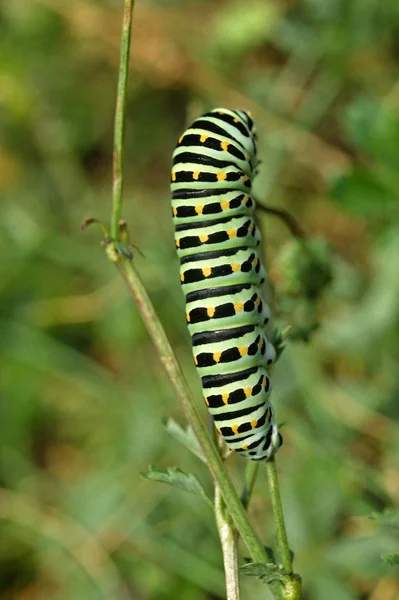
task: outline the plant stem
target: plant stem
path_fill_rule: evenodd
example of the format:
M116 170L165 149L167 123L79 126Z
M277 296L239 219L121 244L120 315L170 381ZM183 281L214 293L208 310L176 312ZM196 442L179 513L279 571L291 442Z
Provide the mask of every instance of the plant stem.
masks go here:
M272 459L266 462L266 468L270 491L272 506L277 538L279 552L283 567L288 573L292 573L292 562L285 525L281 501L277 471L276 467L275 456Z
M240 596L238 573L238 536L232 525L231 520L227 511L218 485L216 483L215 488L215 513L216 521L222 548L226 587L226 596L227 600L239 600Z
M264 213L271 214L281 219L286 225L294 237L300 240L306 240L306 236L300 225L293 215L283 209L280 209L263 204L256 199L256 208Z
M246 510L249 504L250 498L252 494L256 479L257 473L258 473L259 463L254 461L248 461L245 472L245 482L243 491L241 495L241 500L243 505Z
M113 195L111 225L111 235L114 240L118 240L119 236L119 222L121 218L123 187L124 136L125 134L125 119L130 48L133 10L134 4L134 0L125 0L121 42L117 95L114 126L113 178Z

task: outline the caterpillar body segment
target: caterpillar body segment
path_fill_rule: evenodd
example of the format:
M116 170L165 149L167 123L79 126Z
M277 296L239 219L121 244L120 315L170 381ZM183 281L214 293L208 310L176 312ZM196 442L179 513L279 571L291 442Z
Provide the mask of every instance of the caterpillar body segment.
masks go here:
M180 259L180 279L186 299L186 320L191 337L194 359L202 384L205 401L217 428L230 448L252 460L269 459L278 449L282 441L275 422L273 409L269 400L271 385L267 369L275 360L275 349L265 336L270 313L261 291L266 276L258 249L261 239L253 216L254 202L250 192L258 163L254 125L248 112L217 108L197 119L180 138L173 155L171 186L176 248Z

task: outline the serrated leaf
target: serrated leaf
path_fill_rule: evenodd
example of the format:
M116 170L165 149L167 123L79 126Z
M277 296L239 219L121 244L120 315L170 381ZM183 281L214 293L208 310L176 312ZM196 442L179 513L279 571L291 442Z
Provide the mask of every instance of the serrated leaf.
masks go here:
M213 507L213 504L198 480L192 473L186 473L177 467L170 467L166 470L161 468L150 465L147 473L141 473L141 476L146 479L160 482L168 484L174 487L199 496L205 500L209 504Z
M164 421L164 426L167 431L172 437L183 445L204 462L205 460L203 454L191 427L190 426L185 429L172 419L168 419Z
M284 571L277 565L273 563L264 564L262 563L254 563L250 562L240 567L240 571L243 575L259 577L264 583L269 583L273 581L283 581L287 573Z
M399 511L395 509L388 509L381 513L375 512L371 513L371 518L375 520L378 524L391 527L395 529L399 529Z
M399 553L393 553L395 554L387 553L381 555L382 560L390 566L398 566L399 564Z

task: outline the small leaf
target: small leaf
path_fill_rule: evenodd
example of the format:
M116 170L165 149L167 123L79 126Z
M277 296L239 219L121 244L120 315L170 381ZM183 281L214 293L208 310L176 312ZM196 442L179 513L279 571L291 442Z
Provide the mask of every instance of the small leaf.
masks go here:
M283 582L287 573L283 570L277 565L273 563L264 564L262 563L248 563L240 567L240 571L243 575L259 577L264 583L269 583L273 581L279 581Z
M271 343L274 347L276 352L276 360L279 358L283 351L285 347L283 332L281 330L275 329L272 334L270 339Z
M141 476L146 479L166 483L177 488L200 496L209 504L213 507L213 503L207 495L199 481L193 474L184 472L177 467L170 467L166 470L150 465L148 473L141 473Z
M387 553L381 555L382 560L390 566L398 566L399 564L399 553L389 554L391 553Z
M121 242L116 241L115 243L115 247L118 253L128 259L132 261L133 257L132 247L128 245L120 243Z
M185 429L172 419L168 419L164 421L164 426L167 431L172 437L183 445L187 448L200 459L205 462L204 456L190 426Z

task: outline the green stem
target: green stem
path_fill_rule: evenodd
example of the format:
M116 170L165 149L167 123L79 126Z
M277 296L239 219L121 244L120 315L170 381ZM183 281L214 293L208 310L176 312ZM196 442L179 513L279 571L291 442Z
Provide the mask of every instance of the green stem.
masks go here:
M259 463L254 461L248 461L246 466L245 475L245 482L243 491L241 495L241 500L243 505L246 510L249 504L250 498L252 494L256 479L257 473L258 473Z
M277 471L276 467L275 456L272 459L266 462L267 475L268 479L271 497L274 520L276 529L276 533L279 552L283 567L288 573L292 573L292 562L285 525L281 501Z
M293 236L299 240L306 240L306 236L300 225L296 219L290 213L283 209L280 209L266 205L260 202L256 198L256 208L264 213L271 214L281 219L286 225L290 231Z
M215 513L216 521L222 548L226 587L226 596L227 600L239 600L240 596L238 572L238 536L232 525L231 520L225 506L219 487L215 484Z
M123 187L124 136L125 132L125 119L130 48L133 10L134 4L134 0L125 0L124 7L124 12L121 41L120 58L115 116L114 129L113 175L113 195L111 225L111 235L114 240L118 240L119 236L119 222L121 218Z

